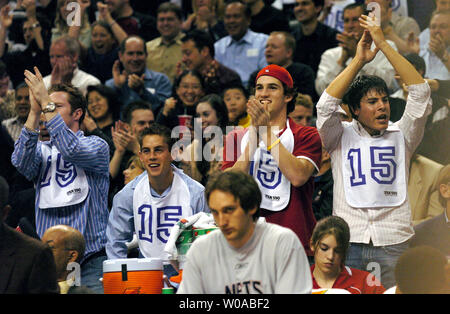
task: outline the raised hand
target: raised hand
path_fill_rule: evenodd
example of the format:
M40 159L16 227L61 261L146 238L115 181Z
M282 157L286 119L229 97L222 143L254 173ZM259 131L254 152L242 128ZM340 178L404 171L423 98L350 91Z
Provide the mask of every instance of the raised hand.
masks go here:
M420 42L418 37L416 36L415 35L413 31L411 31L408 35L406 39L406 41L407 45L410 50L411 51L417 54L419 54L420 50Z
M37 67L34 67L34 74L28 70L25 70L25 82L28 86L30 90L30 94L32 93L37 103L42 107L47 105L51 100L46 87L43 81L43 78Z
M108 5L101 2L97 2L97 6L99 14L99 20L101 20L106 22L109 24L110 24L114 21L108 8Z
M336 38L339 42L339 46L341 46L347 52L350 57L352 57L355 55L358 42L358 39L355 33L348 33L344 31L340 34L336 34Z
M171 97L167 99L166 98L163 109L162 114L167 117L174 108L175 108L177 101L174 97Z
M373 40L373 41L378 48L381 44L386 42L384 34L382 29L380 25L380 21L377 20L376 16L372 16L362 15L359 19L360 25L366 30L370 33L371 40Z
M439 59L442 59L445 55L446 51L446 47L445 42L439 33L436 36L432 37L430 37L429 48Z
M13 19L12 15L9 14L11 9L10 8L9 4L0 9L0 24L3 29L7 29L11 26Z
M267 126L270 119L270 115L268 111L266 110L267 106L268 105L264 105L258 100L254 97L252 97L248 100L247 105L247 112L251 117L252 125L256 127L263 126L263 125Z
M126 129L121 121L120 120L115 122L115 127L111 127L111 131L113 142L117 151L122 153L126 150L128 145L133 141L135 140L135 137L131 135L131 132Z
M73 64L71 59L67 56L57 61L55 65L52 70L51 77L51 83L52 85L59 84L70 84L73 77L74 64Z
M126 81L127 79L128 74L124 69L121 73L120 68L120 61L118 60L116 60L113 65L112 71L114 83L117 88L121 88Z
M144 73L140 76L136 74L132 74L128 76L128 84L129 88L134 90L137 92L141 91L142 88L144 88L144 81L145 73Z

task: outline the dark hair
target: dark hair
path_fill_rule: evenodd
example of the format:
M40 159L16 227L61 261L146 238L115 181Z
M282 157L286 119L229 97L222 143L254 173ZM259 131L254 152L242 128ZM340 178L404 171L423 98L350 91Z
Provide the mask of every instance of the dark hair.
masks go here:
M319 244L323 237L327 235L333 235L336 239L337 244L342 256L342 261L346 261L345 260L349 246L350 238L350 230L348 225L345 220L340 217L336 216L328 216L318 221L313 231L311 238L311 247L317 248Z
M422 72L424 76L426 72L426 65L424 60L421 56L416 53L410 53L405 56L405 59L410 62L419 73Z
M144 110L149 110L153 112L150 104L144 101L138 100L139 101L134 101L129 103L124 109L122 113L126 123L127 123L131 126L132 114L135 110L143 109Z
M88 99L89 92L90 93L94 91L98 92L101 96L106 98L108 106L108 110L112 113L113 119L114 120L115 120L119 119L120 111L120 109L122 105L118 96L118 95L115 90L107 86L102 84L97 84L99 85L89 85L87 88L86 99Z
M196 29L193 30L188 32L187 32L183 38L180 40L184 43L185 43L191 39L194 43L196 48L200 51L205 47L209 48L209 53L212 58L216 57L215 56L214 41L208 33L204 31Z
M316 7L321 6L323 9L325 1L326 0L313 0L313 2L315 6Z
M243 5L244 7L244 13L247 18L251 19L252 14L251 9L251 7L245 2L241 0L231 0L226 2L225 8L225 10L227 6L234 3L239 3Z
M285 83L281 82L283 86L284 91L284 95L293 97L292 98L289 102L288 101L286 112L287 115L295 109L297 93L297 89L295 86L295 85L292 87L288 87Z
M99 21L95 21L91 26L91 30L93 30L95 26L100 26L102 27L112 36L116 43L117 43L116 37L115 36L110 25L106 22L102 20L97 20Z
M361 75L354 80L348 89L343 97L343 103L347 104L349 108L351 114L354 119L359 118L355 115L354 111L360 107L360 101L369 91L373 90L381 94L390 95L386 84L384 80L377 76L373 75Z
M356 3L351 3L345 6L342 12L342 16L347 10L352 9L358 8L358 7L362 9L363 14L367 15L370 12L368 12L364 3L354 2Z
M27 88L27 89L29 88L27 84L23 81L19 83L18 83L15 88L16 93L19 89L23 88Z
M175 142L176 139L171 137L171 131L167 126L156 123L152 123L150 127L144 129L139 137L139 142L141 149L144 137L150 135L158 135L164 138L165 143L168 145L169 152L171 151L172 147Z
M227 86L223 88L222 97L223 98L226 92L227 91L231 89L237 89L241 91L244 95L247 100L249 97L249 91L241 84L230 84L232 85L227 85Z
M398 287L402 293L409 294L427 294L443 292L446 283L445 268L447 264L447 259L440 251L434 248L426 246L419 246L417 247L407 249L399 258L395 266L395 277Z
M68 101L71 106L71 113L78 109L82 109L82 114L79 120L79 125L81 125L84 119L85 114L87 109L87 102L86 98L79 89L69 84L57 84L51 86L48 92L49 94L57 92L64 92L68 94Z
M205 88L205 83L203 77L200 72L194 69L192 70L184 70L180 75L175 78L172 89L172 95L178 99L176 92L183 78L188 75L195 76L200 81L201 87L204 92Z
M441 205L445 208L446 208L447 204L447 200L442 196L439 190L440 190L440 185L443 184L450 184L450 164L445 165L440 171L435 184L435 189L438 191L439 195L439 201Z
M218 190L232 194L239 202L243 210L247 212L255 208L257 209L253 217L254 222L258 219L260 212L260 206L262 198L260 189L253 177L242 171L231 170L224 172L217 172L211 175L206 185L205 191L205 195L208 202L211 194L214 190Z
M127 37L120 43L119 48L119 50L121 54L124 54L126 50L126 44L128 40L132 39L136 39L141 40L143 44L143 49L146 56L147 54L147 52L146 43L143 38L137 35L132 35Z
M156 14L157 17L159 13L173 12L177 16L179 20L183 20L183 13L179 5L176 4L171 2L164 2L159 5Z
M223 130L221 131L225 131L225 129L228 124L228 111L226 106L223 100L219 95L215 94L209 94L200 99L199 103L204 102L208 103L215 110L217 118L218 118L219 122L218 126Z

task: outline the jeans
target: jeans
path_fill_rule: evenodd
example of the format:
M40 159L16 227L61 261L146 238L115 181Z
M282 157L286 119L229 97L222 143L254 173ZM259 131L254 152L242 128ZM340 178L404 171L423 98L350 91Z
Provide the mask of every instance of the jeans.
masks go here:
M350 243L350 245L345 263L346 266L370 272L381 281L381 284L387 289L396 285L395 276L395 267L397 260L403 252L407 249L409 245L408 241L399 244L384 246L379 246L375 247L372 243L368 244L356 243Z
M104 292L103 288L103 284L100 280L103 276L103 261L107 260L107 255L100 255L102 256L97 256L90 259L83 263L81 267L81 285L89 288L95 292L99 294L103 294Z

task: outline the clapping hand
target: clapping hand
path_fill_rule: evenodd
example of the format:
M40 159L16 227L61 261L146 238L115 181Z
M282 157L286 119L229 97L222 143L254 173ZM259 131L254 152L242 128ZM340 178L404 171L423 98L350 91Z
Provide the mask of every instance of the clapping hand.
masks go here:
M144 86L144 83L145 73L141 74L140 76L136 74L130 74L128 77L128 84L129 88L137 92L141 91Z
M128 74L126 70L120 71L120 61L118 60L116 60L113 65L112 71L114 83L117 88L121 88L126 81L127 80Z
M37 67L34 67L34 74L28 70L25 70L25 82L28 86L30 90L30 94L34 97L36 104L38 104L42 107L47 105L51 100L46 87L43 81L43 78ZM38 108L31 109L36 112ZM32 97L30 97L30 101L33 102Z

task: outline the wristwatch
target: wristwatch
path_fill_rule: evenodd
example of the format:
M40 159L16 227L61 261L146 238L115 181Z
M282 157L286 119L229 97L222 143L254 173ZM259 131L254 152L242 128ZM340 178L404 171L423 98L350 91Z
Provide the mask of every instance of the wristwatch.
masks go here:
M50 102L45 106L47 107L43 108L43 113L45 113L54 112L56 108L56 104L54 102Z

